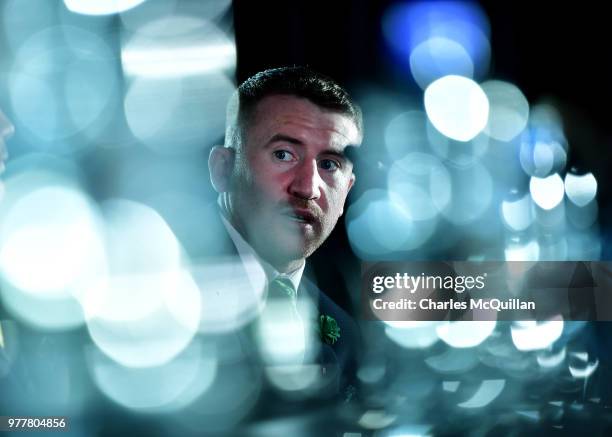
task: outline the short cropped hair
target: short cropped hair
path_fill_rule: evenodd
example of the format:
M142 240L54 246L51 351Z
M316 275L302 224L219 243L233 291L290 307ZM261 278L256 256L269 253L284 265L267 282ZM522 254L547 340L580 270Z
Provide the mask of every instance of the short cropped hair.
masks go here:
M270 69L257 73L243 82L231 98L227 108L227 117L225 147L235 147L241 145L241 137L258 103L265 97L275 95L289 95L304 98L322 108L349 116L355 124L360 134L363 130L362 112L358 105L353 101L346 90L329 77L302 66L294 66Z

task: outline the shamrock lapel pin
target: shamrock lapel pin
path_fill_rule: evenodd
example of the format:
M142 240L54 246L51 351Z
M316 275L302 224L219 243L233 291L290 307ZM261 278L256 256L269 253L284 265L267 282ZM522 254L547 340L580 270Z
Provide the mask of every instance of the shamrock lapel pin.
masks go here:
M336 321L333 317L326 315L320 315L319 322L319 335L322 341L329 345L333 345L340 337L340 329Z

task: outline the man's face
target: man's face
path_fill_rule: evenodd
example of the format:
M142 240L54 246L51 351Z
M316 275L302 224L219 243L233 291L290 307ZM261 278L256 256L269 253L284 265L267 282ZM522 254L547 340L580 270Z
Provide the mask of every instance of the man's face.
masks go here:
M8 153L6 145L6 142L10 136L14 133L14 127L7 118L0 109L0 177L4 171L5 167L4 163L8 157ZM2 197L4 192L4 188L0 180L0 200Z
M249 242L260 255L278 269L291 268L298 262L312 254L330 234L343 212L344 203L355 178L352 169L352 162L343 154L347 145L359 145L360 135L355 124L349 116L320 108L306 99L293 96L275 95L264 98L257 104L243 136L242 147L237 151L236 160L230 183L230 207L233 220Z

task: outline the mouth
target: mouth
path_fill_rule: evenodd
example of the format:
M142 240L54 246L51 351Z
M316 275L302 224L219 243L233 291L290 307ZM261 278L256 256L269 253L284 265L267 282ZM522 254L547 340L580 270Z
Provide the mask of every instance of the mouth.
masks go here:
M313 225L317 222L316 216L309 211L305 210L292 210L284 214L292 220L300 224L307 225Z

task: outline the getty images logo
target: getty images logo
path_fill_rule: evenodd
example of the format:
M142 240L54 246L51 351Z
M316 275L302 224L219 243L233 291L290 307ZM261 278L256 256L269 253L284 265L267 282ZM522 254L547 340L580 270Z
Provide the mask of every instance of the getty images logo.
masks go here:
M375 276L372 281L372 291L377 294L389 289L404 289L411 293L415 293L418 290L442 290L453 291L460 293L474 289L482 290L485 286L486 273L476 276L456 276L426 275L423 273L417 276L397 273L393 276Z

